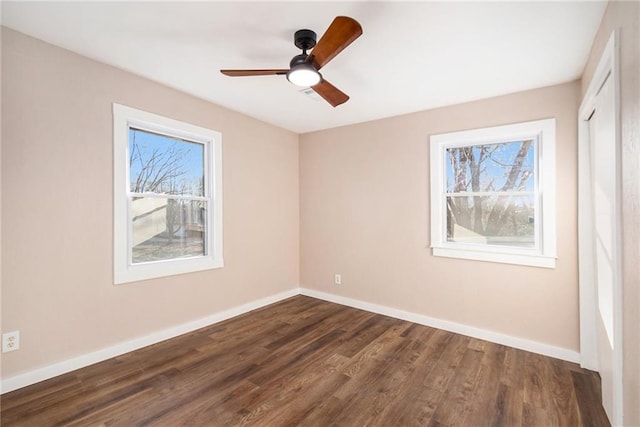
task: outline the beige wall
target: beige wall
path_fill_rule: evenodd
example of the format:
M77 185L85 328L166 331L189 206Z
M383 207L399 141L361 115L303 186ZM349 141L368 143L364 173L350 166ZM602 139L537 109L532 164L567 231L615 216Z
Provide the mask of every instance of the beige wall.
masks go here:
M583 94L587 89L604 48L613 30L619 30L620 54L620 116L622 151L622 162L623 268L623 289L624 415L624 425L640 425L640 235L640 28L640 3L615 1L609 4L594 42L590 56L583 76L582 85Z
M3 355L3 378L93 351L298 287L298 135L275 127L3 28L2 37L2 298L2 331L21 330L21 350ZM224 230L225 268L117 286L112 285L113 218L112 187L112 102L126 105L223 132Z
M577 280L577 110L580 93L579 81L566 84L351 126L301 135L300 146L301 286L539 342L575 351L579 350L578 291ZM431 256L429 222L429 135L546 118L557 118L557 196L558 260L556 269L539 268L436 257ZM342 285L333 285L334 273L342 274Z

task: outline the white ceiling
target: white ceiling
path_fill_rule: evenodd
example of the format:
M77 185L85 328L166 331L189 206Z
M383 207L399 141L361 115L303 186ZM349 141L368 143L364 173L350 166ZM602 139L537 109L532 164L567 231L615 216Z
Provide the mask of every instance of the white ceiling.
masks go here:
M301 133L387 117L570 81L580 77L606 5L602 1L530 2L243 2L2 2L2 24L16 30L95 59L129 71L281 127ZM293 34L297 29L310 28L321 36L336 15L352 16L363 26L363 35L322 69L323 77L352 97L347 103L336 108L302 93L283 76L230 78L219 74L220 68L287 68L291 58L300 52L293 44Z

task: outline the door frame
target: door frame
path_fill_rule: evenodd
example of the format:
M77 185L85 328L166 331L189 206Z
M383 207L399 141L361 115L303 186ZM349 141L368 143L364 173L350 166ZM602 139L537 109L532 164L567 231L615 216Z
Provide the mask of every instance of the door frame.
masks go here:
M616 171L615 210L614 214L617 219L613 237L615 254L613 292L614 317L613 321L614 337L613 396L613 414L612 425L622 425L623 383L622 320L622 273L621 258L622 254L621 223L621 166L619 58L619 30L611 33L578 111L578 234L579 256L579 295L580 317L580 349L581 367L598 371L598 359L596 330L598 309L595 274L594 270L595 258L592 210L591 183L590 142L589 120L594 110L597 96L607 79L611 79L614 95L614 121Z

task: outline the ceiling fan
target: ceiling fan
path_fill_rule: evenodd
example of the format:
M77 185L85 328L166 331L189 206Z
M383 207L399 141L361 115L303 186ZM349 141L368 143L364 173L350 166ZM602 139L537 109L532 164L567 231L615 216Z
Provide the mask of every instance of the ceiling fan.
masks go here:
M220 70L222 74L233 77L272 75L285 75L290 82L296 85L304 87L310 87L334 107L346 102L350 97L323 78L318 71L362 34L362 29L359 23L350 17L337 16L320 39L316 44L316 33L311 30L305 29L296 31L294 37L294 44L303 52L290 60L290 69L265 69L243 70L226 69ZM306 54L308 49L313 49L310 54Z

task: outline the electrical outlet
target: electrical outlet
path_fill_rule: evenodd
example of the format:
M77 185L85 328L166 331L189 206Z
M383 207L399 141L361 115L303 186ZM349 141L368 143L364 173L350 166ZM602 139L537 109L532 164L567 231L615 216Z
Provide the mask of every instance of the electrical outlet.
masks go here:
M339 274L335 274L334 282L336 285L340 285L341 283L341 275Z
M2 334L2 352L7 352L14 351L19 349L19 331L15 331Z

